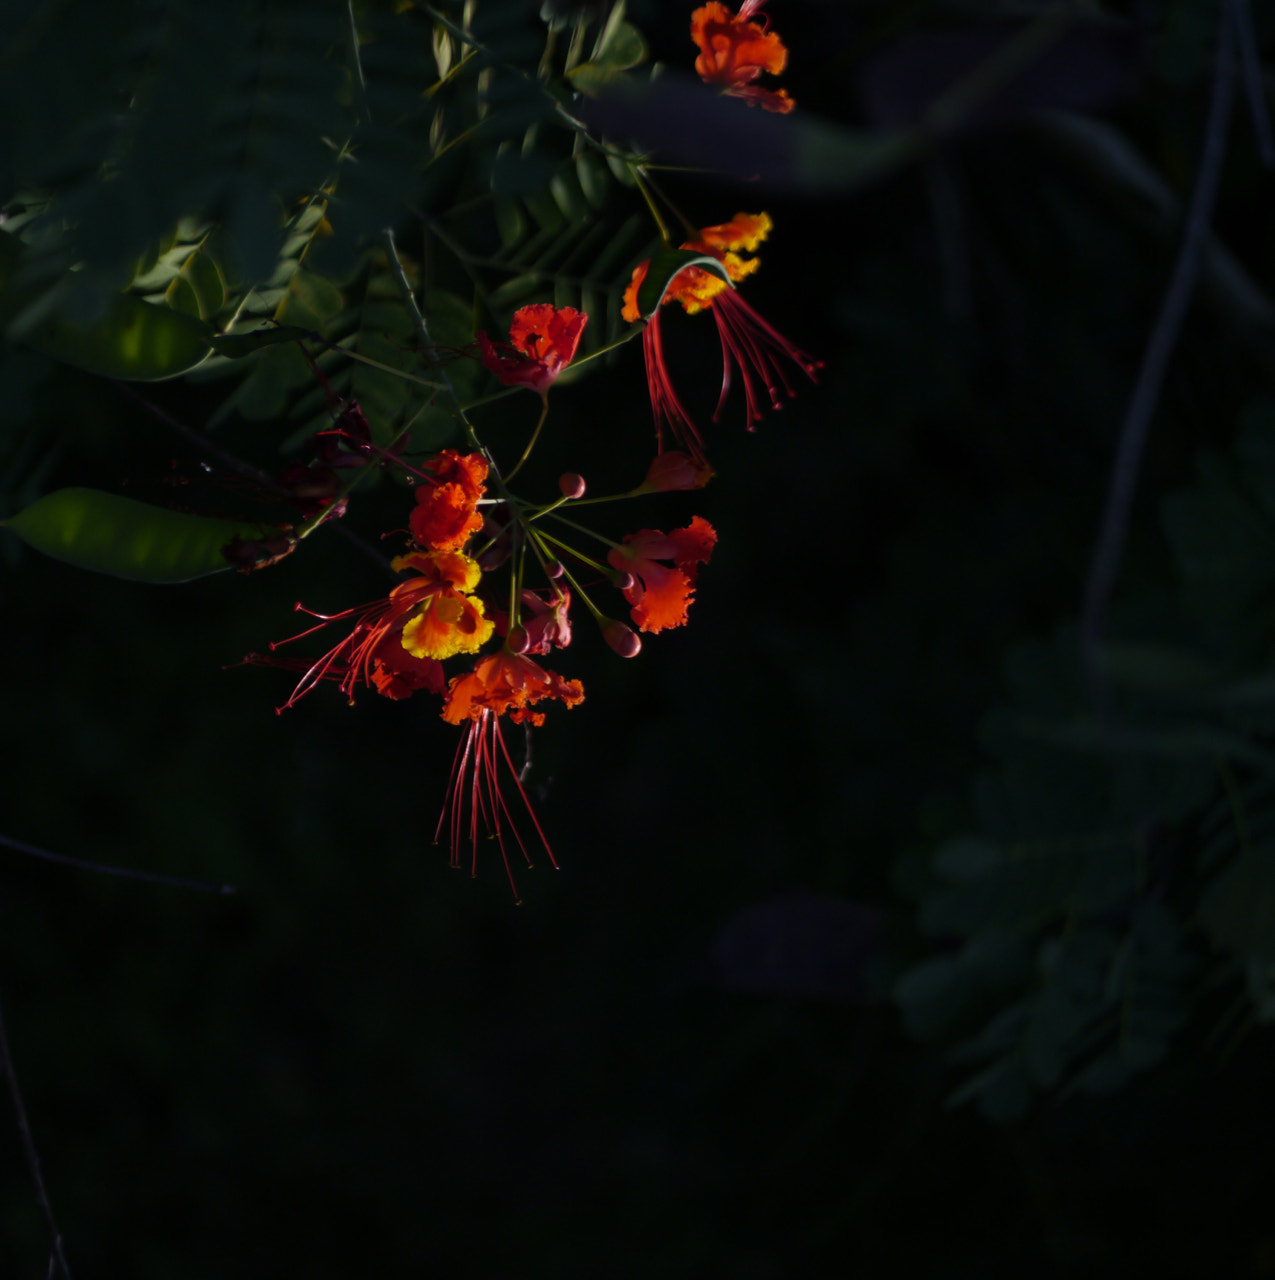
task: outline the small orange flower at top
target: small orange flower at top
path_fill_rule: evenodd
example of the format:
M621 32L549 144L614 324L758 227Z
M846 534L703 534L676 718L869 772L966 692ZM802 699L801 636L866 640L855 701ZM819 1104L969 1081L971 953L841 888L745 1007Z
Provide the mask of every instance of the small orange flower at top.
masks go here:
M458 551L473 533L482 527L483 518L477 511L477 503L484 493L489 464L478 454L462 455L453 450L445 449L423 467L424 481L415 489L416 504L409 521L412 537L419 547L437 551Z
M671 279L662 303L679 302L690 315L710 308L717 324L723 357L722 387L712 420L718 420L730 390L733 364L738 368L745 392L747 429L751 431L763 415L764 398L776 409L782 407L781 387L788 396L796 394L784 363L795 364L813 381L821 364L781 334L719 276L697 267L686 267ZM662 429L666 423L697 465L707 465L702 438L671 382L664 354L658 309L647 321L642 337L648 384L661 450L663 446ZM680 248L711 256L722 262L732 282L739 282L759 269L760 258L740 255L754 252L774 226L768 214L739 213L727 223L701 228L696 237L683 243ZM649 261L637 265L625 293L622 317L631 323L642 319L637 296L649 268Z
M513 317L509 343L493 343L482 330L477 335L479 357L484 366L507 386L526 386L544 398L552 384L573 359L587 320L587 315L571 307L558 309L548 304L533 304L519 309Z
M696 515L688 527L665 534L651 529L625 536L624 543L608 552L608 560L612 567L634 580L624 591L626 599L632 607L631 616L642 631L653 632L685 624L699 564L707 562L717 540L717 533L708 522ZM671 566L658 561L672 561Z
M700 50L695 65L696 71L706 83L721 87L725 93L777 113L789 113L795 104L785 90L770 90L754 83L764 73L776 75L784 71L788 52L778 35L767 30L765 15L760 23L751 20L764 5L765 0L745 0L733 17L726 5L715 0L710 1L693 12L691 24L691 37Z
M500 730L499 717L505 713L515 722L543 723L544 713L530 710L530 705L553 697L571 708L583 700L584 692L580 681L568 681L508 647L478 661L472 673L452 679L446 697L442 718L455 725L468 722L469 728L457 751L435 839L448 827L451 866L460 866L462 844L469 842L471 874L477 875L478 838L480 826L496 837L510 884L517 898L517 888L509 861L505 831L511 832L529 867L532 859L500 789L499 764L503 761L552 866L558 865L525 791Z

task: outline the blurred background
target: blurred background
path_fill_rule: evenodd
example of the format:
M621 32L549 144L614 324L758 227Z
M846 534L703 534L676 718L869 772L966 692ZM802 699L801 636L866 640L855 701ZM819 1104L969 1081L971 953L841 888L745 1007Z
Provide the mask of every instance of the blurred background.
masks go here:
M748 299L826 368L752 434L735 400L707 438L718 477L705 491L649 499L640 524L667 529L701 513L720 533L686 628L649 638L639 661L619 662L581 619L564 673L584 681L588 700L535 733L529 788L562 867L520 871L516 907L493 848L474 883L432 842L456 740L434 707L320 691L279 716L293 678L239 660L301 629L294 602L330 613L383 593L387 580L330 530L269 571L156 588L81 572L0 538L4 724L0 835L77 857L235 886L233 897L173 889L47 865L0 847L0 1000L66 1251L76 1276L466 1274L488 1277L1273 1276L1270 980L1275 888L1267 864L1269 689L1275 523L1266 504L1275 415L1270 309L1272 181L1240 83L1214 226L1236 270L1210 259L1170 367L1146 460L1112 623L1131 680L1118 702L1157 745L1129 757L1085 734L1073 637L1119 428L1176 251L1213 87L1218 5L1169 0L1093 12L914 163L851 193L667 175L666 191L700 225L766 207L776 225ZM905 126L1043 13L1036 5L771 2L769 18L791 49L785 83L803 111L851 128ZM197 454L105 381L14 345L3 350L0 439L13 472L151 498L189 483L216 494ZM615 442L647 447L650 413L636 344L610 370L560 390L562 446L598 490L633 467ZM48 1243L15 1126L0 1122L0 1273L44 1275ZM708 319L667 312L675 381L702 421L715 404L720 355ZM685 6L631 2L654 59L688 67ZM224 389L175 381L143 390L179 420L203 427ZM276 437L233 415L214 434L221 447L273 467ZM995 878L1031 840L1081 862L1026 861L1028 884ZM1054 717L1074 738L1007 737L1009 714ZM374 541L399 497L390 489L346 521ZM1077 937L1101 957L1058 994ZM1148 986L1171 992L1142 1023L1128 1013ZM1268 58L1275 31L1258 5L1253 50ZM1091 894L1087 877L1116 862L1129 874Z

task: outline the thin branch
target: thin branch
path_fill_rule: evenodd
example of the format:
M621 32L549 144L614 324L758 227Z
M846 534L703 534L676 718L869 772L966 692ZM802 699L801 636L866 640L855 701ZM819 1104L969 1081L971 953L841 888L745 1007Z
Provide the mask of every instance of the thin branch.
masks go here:
M358 29L353 6L353 0L347 0L348 32L351 51L351 59L357 79L361 112L365 119L370 120L371 116L367 101L367 82L361 58Z
M392 229L387 227L381 234L393 278L411 318L415 329L424 349L424 354L442 381L443 387L449 394L453 402L459 407L459 401L453 384L437 352L437 347L429 333L427 324L416 300L414 292L403 268Z
M1249 104L1258 152L1264 167L1275 168L1275 143L1263 83L1262 73L1248 0L1229 0Z
M1107 699L1107 679L1100 666L1111 595L1126 542L1143 453L1171 358L1200 272L1219 184L1235 91L1235 21L1230 2L1221 8L1213 88L1204 141L1181 243L1169 284L1147 344L1121 432L1099 533L1086 584L1081 619L1081 649L1086 681L1096 711L1103 713Z
M179 888L229 895L238 892L234 886L148 872L89 861L50 852L0 834L0 845L35 858L80 869Z
M125 382L114 379L108 380L117 392L135 403L151 416L185 439L194 447L214 459L226 468L253 480L277 493L282 492L268 473L238 458L214 443L200 432L176 419Z
M110 378L109 383L118 391L196 448L229 469L254 481L273 496L287 499L291 496L280 486L270 474L242 460L218 446L202 433L178 420L126 383ZM388 572L393 572L389 561L355 531L336 520L327 520L326 524L363 556Z
M67 1280L71 1280L71 1273L64 1253L61 1234L57 1226L43 1177L39 1157L31 1131L27 1113L17 1079L2 1011L0 1011L0 1068L6 1077L14 1106L19 1132L28 1166L51 1239L50 1278L54 1273L54 1260Z

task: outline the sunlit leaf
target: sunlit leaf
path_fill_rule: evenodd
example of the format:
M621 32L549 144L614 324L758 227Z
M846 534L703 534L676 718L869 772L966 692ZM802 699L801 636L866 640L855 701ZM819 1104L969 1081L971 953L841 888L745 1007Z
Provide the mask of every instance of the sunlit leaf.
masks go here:
M682 271L689 267L696 267L716 275L727 283L728 287L733 287L727 268L719 259L693 250L662 250L650 259L646 276L638 291L637 304L642 317L647 320L656 312L674 278Z
M109 492L78 487L53 491L2 524L36 550L77 567L132 580L159 584L184 582L231 567L221 551L233 538L254 539L261 536L262 526L184 513L150 505Z
M104 317L88 325L60 316L56 306L32 325L22 325L13 338L56 359L92 373L123 380L154 381L175 377L199 365L212 351L212 334L197 318L129 295L119 295L109 303Z

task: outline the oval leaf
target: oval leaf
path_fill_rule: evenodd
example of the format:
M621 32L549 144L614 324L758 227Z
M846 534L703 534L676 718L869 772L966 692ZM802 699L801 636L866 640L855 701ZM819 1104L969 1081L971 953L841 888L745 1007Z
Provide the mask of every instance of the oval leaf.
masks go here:
M112 301L101 321L85 325L54 315L21 333L21 342L58 360L96 374L123 380L154 381L175 377L199 365L211 352L211 333L198 319L163 306L151 305L132 295L120 295Z
M231 567L221 549L237 536L247 540L261 537L262 526L183 513L150 505L112 493L84 488L68 488L51 492L3 524L36 550L77 567L135 581L166 583L184 582Z
M639 311L644 320L649 320L659 307L672 281L681 271L693 266L719 276L730 287L734 287L724 263L714 257L691 250L662 250L650 259L645 279L639 289L637 301Z

